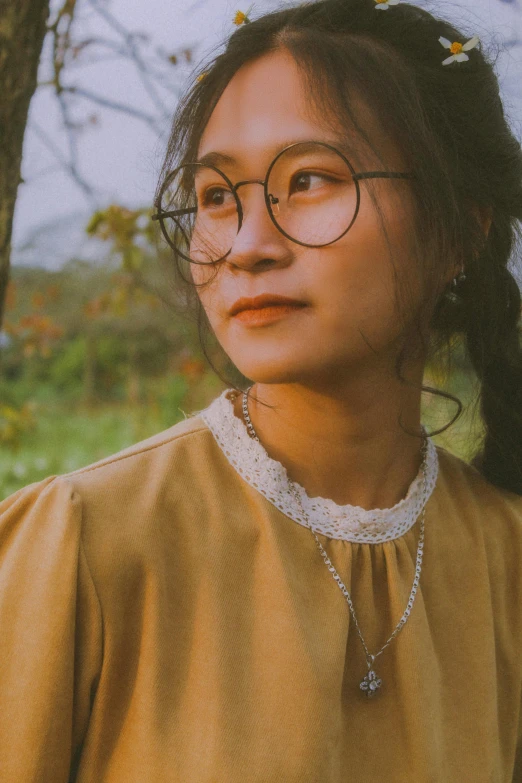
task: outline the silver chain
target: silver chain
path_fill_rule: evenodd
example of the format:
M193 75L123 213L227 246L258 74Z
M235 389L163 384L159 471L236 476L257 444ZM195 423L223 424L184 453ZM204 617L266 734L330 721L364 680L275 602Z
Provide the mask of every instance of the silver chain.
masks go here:
M412 587L406 609L402 617L392 633L381 649L374 656L369 652L361 632L350 595L313 529L304 511L300 497L294 482L289 480L290 488L296 499L306 523L313 535L317 546L324 561L347 601L358 634L364 648L368 668L368 672L360 684L360 689L366 692L368 697L373 697L382 685L382 680L378 678L373 668L374 661L389 645L398 634L406 622L410 615L416 595L421 572L424 542L424 524L427 489L426 471L427 453L427 435L423 426L424 435L421 449L422 457L421 469L423 474L424 484L424 496L423 511L421 516L419 541L417 550L415 574ZM260 442L252 424L248 411L248 395L252 386L243 392L242 409L248 432L251 438Z

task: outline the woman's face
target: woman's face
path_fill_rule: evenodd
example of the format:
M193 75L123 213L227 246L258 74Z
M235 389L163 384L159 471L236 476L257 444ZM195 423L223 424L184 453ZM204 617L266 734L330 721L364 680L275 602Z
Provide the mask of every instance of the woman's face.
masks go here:
M343 383L364 367L393 360L401 343L403 327L396 311L394 270L379 215L362 180L359 213L349 232L331 245L315 248L298 245L279 232L267 213L262 186L255 184L244 185L237 191L243 205L243 224L226 259L219 264L219 271L210 285L197 291L220 345L243 375L258 383ZM263 179L278 147L300 141L320 140L336 144L332 131L310 118L309 100L292 57L279 50L244 66L235 75L220 98L203 133L198 152L199 158L212 150L235 157L236 164L219 166L233 183L253 179ZM411 192L408 180L372 179L371 183L385 218L399 281L408 277L415 303L422 296L412 252ZM281 295L304 302L308 305L262 326L253 326L230 314L230 307L241 297L255 297L265 293ZM386 139L386 134L374 126L373 141L392 172L405 171L399 156ZM356 171L382 170L383 166L373 152L354 154L351 161ZM192 263L191 272L195 283L209 279L213 270ZM344 141L351 142L346 132Z

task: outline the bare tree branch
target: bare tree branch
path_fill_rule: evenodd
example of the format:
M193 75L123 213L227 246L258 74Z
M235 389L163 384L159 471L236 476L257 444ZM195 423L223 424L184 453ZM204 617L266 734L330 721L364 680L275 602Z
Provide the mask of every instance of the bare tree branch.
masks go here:
M62 87L62 92L66 92L83 97L102 106L112 109L116 111L125 113L143 121L157 133L160 129L155 117L125 104L114 101L104 97L78 86L71 86L69 87Z
M41 140L44 144L52 153L62 168L71 176L73 180L80 188L94 209L97 205L94 196L94 190L92 186L84 180L78 171L67 158L60 149L34 119L30 119L28 126Z
M42 168L42 169L31 174L31 176L23 179L23 184L30 185L41 178L48 175L59 171L63 171L63 165L60 163L53 163L46 166Z
M83 0L99 16L105 21L119 39L115 40L107 36L97 36L74 42L72 34L78 0L63 0L47 27L48 35L52 36L52 77L39 83L38 87L52 87L56 94L67 146L65 152L38 123L31 121L30 127L50 151L61 169L67 172L94 209L98 208L95 187L88 182L81 172L81 167L78 134L84 125L73 120L71 113L74 99L83 99L103 108L125 114L144 123L158 136L163 133L165 121L170 117L171 111L158 92L159 87L171 96L178 97L181 91L172 80L173 65L176 61L175 57L156 48L152 48L153 58L148 57L140 50L140 40L147 41L146 37L128 30L97 0ZM96 57L87 62L76 59L86 50L96 48L114 53L113 59L124 59L133 63L142 84L153 103L155 112L148 112L99 94L77 83L64 84L63 77L75 68L112 58Z
M69 114L69 109L63 92L60 92L57 97L63 122L64 129L66 133L70 156L70 166L71 170L77 177L78 173L78 163L77 140Z
M136 66L141 79L144 86L157 109L161 114L164 120L170 115L169 109L164 104L156 91L155 87L150 78L146 66L142 59L133 35L121 25L117 19L104 7L99 4L98 0L87 0L90 4L106 21L124 40L133 61Z
M73 182L78 186L94 208L98 207L95 196L95 189L81 173L78 137L82 125L74 121L71 115L71 100L82 98L103 108L128 115L144 123L158 136L163 133L165 121L171 117L171 107L166 105L158 91L159 87L175 98L181 93L171 78L176 59L157 48L152 49L153 57L149 63L140 49L140 40L148 40L143 34L131 32L97 0L83 0L99 16L103 19L117 36L119 41L103 35L77 41L73 41L72 32L78 0L63 0L47 27L48 33L52 38L52 78L40 83L39 87L52 87L56 93L63 128L66 134L67 152L63 152L42 127L32 122L31 127L51 152L60 166L71 176ZM63 84L64 73L70 73L73 68L112 58L92 58L88 63L77 61L78 56L88 48L95 47L113 52L116 59L125 59L133 63L142 84L153 103L155 112L148 112L99 94L77 83Z

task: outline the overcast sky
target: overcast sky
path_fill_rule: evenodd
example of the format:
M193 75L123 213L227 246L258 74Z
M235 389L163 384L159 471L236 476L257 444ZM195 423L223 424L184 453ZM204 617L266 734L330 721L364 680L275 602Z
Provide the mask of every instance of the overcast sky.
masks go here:
M38 134L39 129L65 154L67 149L56 99L49 88L40 88L33 98L24 146L22 175L26 182L20 186L14 221L13 240L13 263L59 268L70 256L95 257L100 251L100 246L85 237L82 228L92 209L90 203L66 173L57 167L55 159ZM78 142L79 168L83 176L97 188L99 206L115 202L131 207L151 204L176 98L165 91L160 94L169 109L159 132L155 132L143 123L129 116L98 107L87 101L78 101L74 116L82 119L96 112L99 122L84 131ZM236 9L247 10L251 1L233 0L100 0L128 30L149 33L155 45L169 52L177 52L185 46L197 46L196 61L172 68L173 83L183 89L199 60L235 30L232 20ZM460 23L483 39L508 40L517 34L522 37L522 0L467 0L463 2L418 3ZM67 83L81 82L82 86L107 98L132 105L143 111L158 114L130 62L113 60L91 65L82 65L82 58L70 73ZM499 61L498 70L509 115L512 119L517 137L522 139L522 47L517 47ZM103 37L117 39L104 20L80 0L74 38ZM253 17L280 4L276 0L259 0L254 4ZM48 58L44 52L39 77L42 81L49 77Z

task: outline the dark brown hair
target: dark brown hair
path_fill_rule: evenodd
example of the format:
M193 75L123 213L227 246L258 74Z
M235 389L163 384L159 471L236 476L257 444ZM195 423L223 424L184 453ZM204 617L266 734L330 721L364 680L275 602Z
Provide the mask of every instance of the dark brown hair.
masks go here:
M509 266L517 260L522 216L522 152L505 116L493 63L483 50L483 44L469 51L469 61L441 65L450 52L439 43L439 36L462 43L469 38L451 24L405 1L384 11L376 9L374 0L317 0L274 11L239 27L228 40L225 51L210 58L203 66L205 77L196 81L178 104L156 194L157 204L166 177L174 167L196 160L202 132L223 90L241 66L271 52L284 49L293 57L310 92L311 106L322 117L337 118L339 128L354 129L362 142L373 150L372 142L356 110L355 96L361 95L402 154L408 170L417 175L411 182L415 205L414 223L419 275L426 293L419 310L407 317L407 290L395 290L409 327L420 333L421 314L430 312L428 357L450 356L460 338L479 381L480 410L485 436L471 463L492 483L522 496L522 351L520 341L521 294ZM188 271L189 264L174 253L179 285L186 286L186 302L197 314L201 344L208 361L221 379L233 385L216 370L204 346L211 329ZM456 263L463 267L467 278L459 287L457 300L447 295L446 281ZM439 434L455 422L464 407L457 397L423 385L421 389L457 402L459 412ZM407 344L396 360L397 377L405 382L400 373L406 354ZM492 220L486 237L480 218L486 212Z

